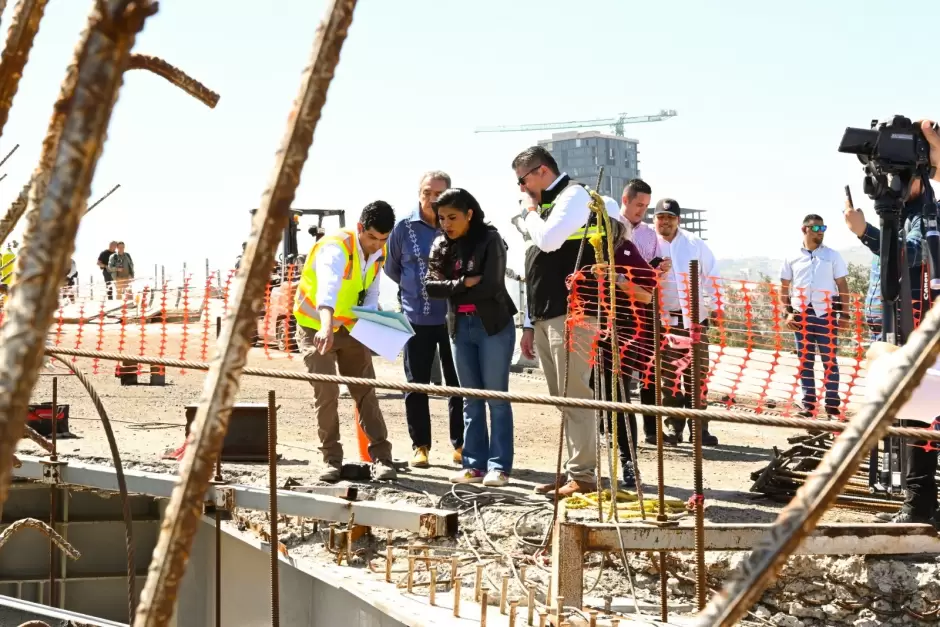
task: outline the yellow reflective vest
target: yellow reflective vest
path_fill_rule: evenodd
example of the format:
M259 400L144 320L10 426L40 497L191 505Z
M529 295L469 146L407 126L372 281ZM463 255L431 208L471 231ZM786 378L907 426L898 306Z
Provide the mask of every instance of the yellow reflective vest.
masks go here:
M16 259L16 254L8 249L0 256L0 268L3 268L0 272L0 283L8 285L12 285L13 272L15 267L15 263L11 263Z
M324 236L313 247L305 262L296 293L293 315L299 325L316 330L320 330L320 318L316 298L317 289L316 256L323 246L329 244L339 244L346 256L347 260L333 316L334 330L344 326L351 331L357 319L352 307L361 305L361 299L378 275L385 262L386 256L385 248L363 277L360 260L358 234L355 229L343 229Z

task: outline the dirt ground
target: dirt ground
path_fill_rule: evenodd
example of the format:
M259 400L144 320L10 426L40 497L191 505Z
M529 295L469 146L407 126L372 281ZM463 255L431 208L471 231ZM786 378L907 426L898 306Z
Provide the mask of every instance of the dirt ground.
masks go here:
M542 587L547 583L548 559L536 546L552 514L545 500L531 494L532 485L553 479L556 459L559 413L555 408L514 404L515 458L511 482L506 488L452 492L448 478L455 470L447 435L446 399L431 398L433 443L430 469L405 469L395 483L369 486L360 491L360 497L461 510L462 537L435 546L474 547L491 566L486 570L495 591L511 557L514 566L529 565L528 581ZM175 474L178 463L160 459L164 451L177 448L184 439L185 406L199 401L204 373L168 370L166 387L121 387L113 374L114 362L99 362L93 381L110 416L125 466ZM750 494L751 473L767 464L773 447L788 448L787 439L798 431L712 422L710 428L722 445L704 451L705 514L708 521L772 523L781 506ZM268 390L276 390L278 406L279 485L291 478L303 484L312 484L322 468L312 408L312 390L309 384L243 376L238 402L266 403ZM76 438L59 440L60 455L110 464L110 454L96 412L79 382L56 366L45 370L33 393L33 402L50 402L53 373L58 373L58 403L70 404L70 428ZM599 570L601 557L588 557L585 593L599 604L604 597L634 596L619 557ZM692 449L688 443L666 450L664 459L666 495L685 502L692 493ZM412 454L400 392L378 391L395 458L406 461ZM325 530L313 535L308 520L302 532L295 521L285 521L280 539L297 559L332 559L323 545ZM630 557L640 609L657 609L658 575L645 556ZM679 556L669 581L675 612L690 611L689 560ZM253 347L248 362L251 367L303 370L300 357ZM230 482L267 486L267 465L223 463L223 473ZM357 460L352 402L346 394L341 398L342 435L347 461ZM640 444L639 461L646 498L656 499L655 448ZM812 614L795 622L784 620L792 611L761 607L754 624L816 625L836 622L816 622ZM511 375L511 392L548 393L539 373ZM380 561L365 561L384 553L385 533L374 542L360 541L361 557L353 563L385 570ZM402 364L375 359L378 379L403 380ZM708 554L716 588L734 561L728 556ZM825 521L872 522L871 515L833 508L825 517ZM166 357L179 357L181 336L171 328L166 339ZM101 350L116 350L121 342L116 327L105 331ZM201 359L201 341L189 336L186 358ZM59 339L63 347L74 347L76 329L65 327ZM857 624L866 607L846 613L846 624ZM18 449L23 453L42 454L34 444L24 439ZM80 358L76 363L88 374L94 371L94 361ZM394 534L394 542L401 547L415 540L406 534ZM139 336L134 343L125 337L125 352L140 352ZM155 355L160 339L148 337L146 353ZM262 513L245 514L241 522L265 520ZM96 339L85 336L82 348L98 348ZM466 563L459 572L472 577L473 563ZM521 586L514 581L510 594L524 596ZM905 624L879 621L864 624ZM623 611L633 611L632 600Z

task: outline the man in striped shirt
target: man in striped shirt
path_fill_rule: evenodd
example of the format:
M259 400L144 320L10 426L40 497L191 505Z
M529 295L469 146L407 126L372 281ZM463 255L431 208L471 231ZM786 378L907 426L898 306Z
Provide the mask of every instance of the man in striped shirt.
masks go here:
M657 268L662 258L657 234L644 220L651 201L651 187L641 179L637 178L629 181L623 191L620 215L620 221L632 229L631 239L644 261ZM644 340L642 354L649 358L644 361L651 364L653 360L652 333L652 305L637 305L638 312L642 317L641 323L638 327ZM655 386L649 373L636 371L634 377L640 388L640 403L652 405L656 403ZM656 445L656 416L643 415L644 438L646 443ZM662 270L669 270L665 266Z

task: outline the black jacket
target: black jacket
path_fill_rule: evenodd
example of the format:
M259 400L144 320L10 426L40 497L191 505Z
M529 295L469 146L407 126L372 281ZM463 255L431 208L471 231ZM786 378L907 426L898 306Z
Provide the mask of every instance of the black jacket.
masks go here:
M513 318L518 311L511 299L505 285L507 246L495 228L489 225L485 235L469 250L466 236L450 243L442 234L434 243L429 256L426 280L426 290L429 297L439 299L448 299L448 325L451 336L455 334L455 316L459 305L471 304L476 306L476 313L489 335L494 335L513 322ZM481 281L473 287L464 287L464 277L481 276Z

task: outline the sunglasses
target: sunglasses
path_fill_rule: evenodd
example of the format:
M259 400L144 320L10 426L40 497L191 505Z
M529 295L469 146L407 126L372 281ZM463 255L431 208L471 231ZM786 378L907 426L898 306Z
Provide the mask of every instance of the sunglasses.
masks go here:
M827 226L823 225L813 225L805 227L815 233L825 233L827 229Z
M532 169L522 176L517 179L518 185L520 186L524 185L526 178L533 173L540 169L541 165L539 165Z

